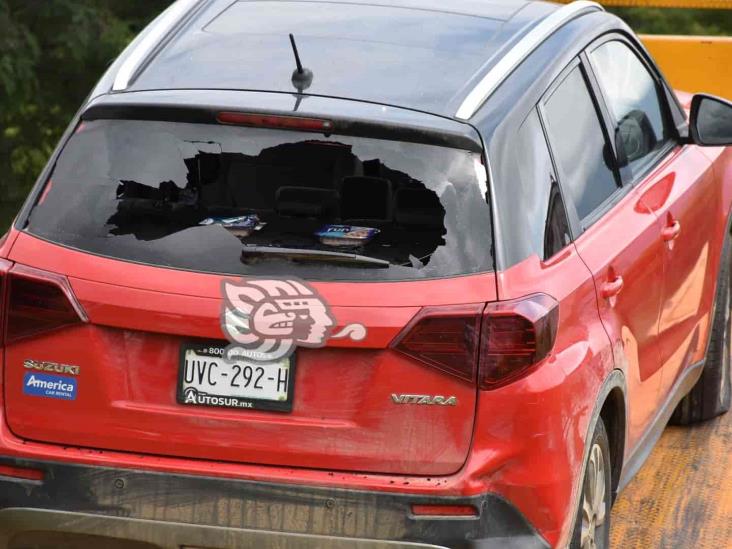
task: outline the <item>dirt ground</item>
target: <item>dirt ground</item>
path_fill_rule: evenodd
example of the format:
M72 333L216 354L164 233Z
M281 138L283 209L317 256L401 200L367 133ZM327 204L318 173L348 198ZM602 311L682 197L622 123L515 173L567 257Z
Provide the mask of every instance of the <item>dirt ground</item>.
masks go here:
M612 548L617 549L635 548L650 549L660 548L721 549L732 548L732 411L726 415L693 427L681 427L669 426L647 462L617 500L612 517Z

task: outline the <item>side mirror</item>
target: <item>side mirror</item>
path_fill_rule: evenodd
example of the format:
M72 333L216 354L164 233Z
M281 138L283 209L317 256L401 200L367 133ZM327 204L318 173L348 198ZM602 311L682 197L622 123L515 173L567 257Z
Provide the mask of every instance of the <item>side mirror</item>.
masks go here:
M629 163L628 158L626 152L625 145L622 132L620 125L615 128L614 133L614 140L616 159L618 168L622 168L627 167ZM608 164L609 167L612 164Z
M732 102L721 98L705 94L697 94L692 97L690 120L690 131L692 143L703 146L719 146L732 145Z

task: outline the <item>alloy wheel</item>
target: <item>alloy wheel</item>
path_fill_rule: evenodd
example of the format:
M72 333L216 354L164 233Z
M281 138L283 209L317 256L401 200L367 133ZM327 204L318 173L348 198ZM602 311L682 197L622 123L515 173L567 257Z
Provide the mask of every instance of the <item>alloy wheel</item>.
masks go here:
M606 482L606 465L602 450L599 444L593 444L590 453L585 475L582 499L580 548L585 549L605 549L604 544L607 513Z

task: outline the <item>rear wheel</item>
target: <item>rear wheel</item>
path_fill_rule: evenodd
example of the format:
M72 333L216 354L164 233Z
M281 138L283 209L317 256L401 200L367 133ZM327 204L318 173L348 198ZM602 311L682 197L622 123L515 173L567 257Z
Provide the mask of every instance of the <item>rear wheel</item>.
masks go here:
M570 545L571 549L609 549L611 497L611 466L608 437L603 420L599 418L594 432L585 468L582 490L573 537Z
M694 387L684 399L680 402L671 419L674 424L686 425L710 419L728 411L732 402L732 344L732 269L730 265L732 258L732 238L727 235L722 255L712 328L712 332L702 375Z

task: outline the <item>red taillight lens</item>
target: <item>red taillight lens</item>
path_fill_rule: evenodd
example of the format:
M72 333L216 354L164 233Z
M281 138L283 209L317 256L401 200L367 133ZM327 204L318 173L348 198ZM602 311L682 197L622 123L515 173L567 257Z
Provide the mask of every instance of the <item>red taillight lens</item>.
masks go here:
M401 352L434 367L471 382L475 382L475 373L477 364L480 329L480 315L484 307L482 304L464 306L425 308L415 317L405 329L402 336L395 341L394 347Z
M507 384L527 374L547 356L553 347L557 332L559 307L555 300L545 294L538 294L512 301L489 303L484 312L482 331L478 385L482 389L494 389Z
M411 507L412 514L416 516L441 517L475 517L479 516L478 509L472 505L456 505L442 504L438 505L420 504L413 504Z
M547 356L553 347L558 325L558 303L546 294L536 294L522 299L502 302L448 307L429 307L422 309L394 342L393 347L403 353L440 370L470 382L476 382L481 390L494 389L507 384L527 374Z
M222 112L217 115L218 122L223 124L280 129L286 129L323 132L328 134L333 128L333 123L328 120L302 117L283 116L251 113Z
M19 339L62 327L87 321L85 313L74 297L67 279L63 276L23 266L16 265L7 276L7 296L5 338L8 343Z

